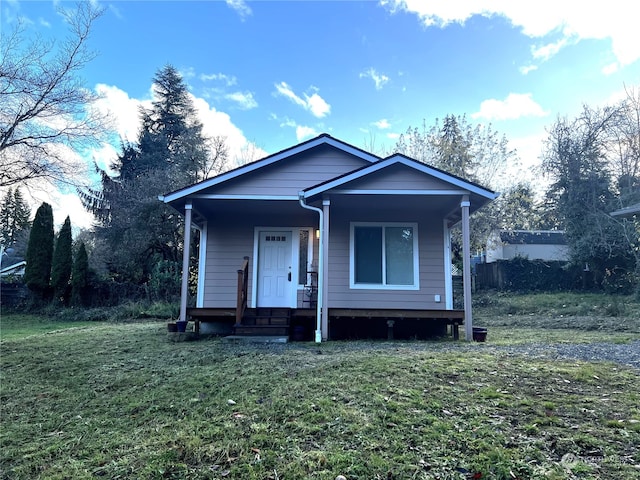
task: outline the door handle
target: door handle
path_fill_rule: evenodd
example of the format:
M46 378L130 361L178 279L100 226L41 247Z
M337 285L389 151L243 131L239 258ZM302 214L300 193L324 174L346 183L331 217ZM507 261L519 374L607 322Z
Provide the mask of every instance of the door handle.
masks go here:
M292 279L292 275L291 272L288 272L288 280L290 283Z

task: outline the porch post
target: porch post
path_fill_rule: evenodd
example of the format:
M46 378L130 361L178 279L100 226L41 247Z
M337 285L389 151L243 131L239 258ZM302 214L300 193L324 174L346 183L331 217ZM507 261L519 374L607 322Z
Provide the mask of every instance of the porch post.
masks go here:
M187 202L185 205L185 218L184 235L183 258L181 286L180 317L180 321L186 321L187 317L186 313L188 297L189 262L190 254L191 229L192 207L191 202Z
M448 221L446 218L443 222L444 252L445 291L445 307L448 311L453 309L453 282L452 275L451 252L451 230L450 230Z
M323 199L323 224L322 233L324 237L323 240L323 264L322 287L323 294L322 299L322 323L321 327L323 340L328 340L329 327L328 308L328 277L329 272L328 268L329 262L329 223L330 199Z
M201 309L204 305L204 296L205 274L206 267L208 224L205 220L200 230L199 247L199 258L197 276L197 291L196 306Z
M464 195L461 202L462 218L462 239L463 271L463 291L465 319L465 335L467 341L471 341L473 336L472 334L473 330L472 308L471 297L471 272L470 249L469 207L470 207L469 195Z

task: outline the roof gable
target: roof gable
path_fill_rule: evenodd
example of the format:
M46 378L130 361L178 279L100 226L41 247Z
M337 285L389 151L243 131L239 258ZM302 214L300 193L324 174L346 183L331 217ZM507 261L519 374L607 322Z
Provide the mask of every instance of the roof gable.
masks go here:
M336 139L327 134L321 134L319 136L256 161L250 163L187 187L167 194L159 198L166 203L171 203L211 188L240 178L241 177L275 165L290 158L323 146L328 146L369 163L376 162L381 158L356 147Z
M499 232L500 241L505 244L516 245L514 244L531 245L566 245L566 237L564 231L536 230L507 230Z
M356 170L304 190L304 195L308 198L334 189L345 188L365 178L376 174L384 170L388 170L397 165L401 165L432 178L437 182L437 186L436 190L444 190L447 185L453 190L467 192L481 197L487 200L492 200L496 198L498 194L490 190L438 169L412 159L401 154L394 154L384 159Z

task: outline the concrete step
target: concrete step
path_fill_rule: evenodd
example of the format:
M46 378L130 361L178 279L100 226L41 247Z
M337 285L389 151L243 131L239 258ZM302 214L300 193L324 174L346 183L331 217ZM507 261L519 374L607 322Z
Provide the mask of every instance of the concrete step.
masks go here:
M289 336L289 325L240 325L238 326L234 326L234 335L259 336Z
M223 338L224 341L242 343L288 343L288 336L266 335L255 336L245 335L231 335Z

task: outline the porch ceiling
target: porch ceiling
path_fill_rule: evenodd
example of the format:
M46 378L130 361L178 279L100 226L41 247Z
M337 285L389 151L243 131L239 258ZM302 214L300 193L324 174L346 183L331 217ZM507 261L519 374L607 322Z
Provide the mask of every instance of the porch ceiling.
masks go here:
M333 194L329 197L331 201L331 210L335 212L342 210L356 211L361 210L365 211L369 210L395 218L413 216L418 212L443 218L447 218L450 224L456 223L460 218L460 195L400 195L366 194L357 195L347 194ZM249 214L253 217L272 217L276 215L290 219L304 217L317 221L315 214L302 208L298 201L288 200L209 199L205 198L192 198L194 213L194 222L201 225L204 220L225 217L232 217L241 218ZM308 202L321 207L321 202L319 198L316 202Z
M272 216L276 214L290 218L294 217L307 216L315 218L311 213L301 208L298 201L288 200L258 200L236 199L203 199L193 198L193 210L198 214L198 224L205 220L223 216L241 218L249 213L252 217L261 216Z

